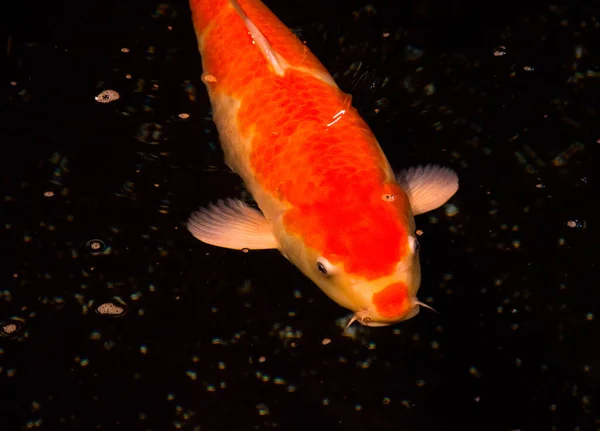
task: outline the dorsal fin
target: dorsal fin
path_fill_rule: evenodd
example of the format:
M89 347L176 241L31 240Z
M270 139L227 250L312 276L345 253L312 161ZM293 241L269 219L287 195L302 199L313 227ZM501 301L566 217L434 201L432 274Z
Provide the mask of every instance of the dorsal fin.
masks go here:
M249 18L241 8L237 0L229 0L233 8L242 19L254 41L256 45L264 56L267 61L272 67L275 73L280 76L283 76L289 65L271 46L263 34Z

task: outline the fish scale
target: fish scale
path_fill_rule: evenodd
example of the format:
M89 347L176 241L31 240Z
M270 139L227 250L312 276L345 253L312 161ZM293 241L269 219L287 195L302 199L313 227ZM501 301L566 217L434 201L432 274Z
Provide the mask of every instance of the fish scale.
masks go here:
M276 247L329 296L341 305L355 312L355 320L373 326L381 326L415 316L421 303L415 297L421 281L412 205L422 212L438 207L453 195L458 186L456 175L449 170L427 167L405 176L410 182L401 186L370 128L351 104L351 96L341 91L329 73L304 44L258 0L191 0L192 15L198 39L206 85L227 164L240 175L259 206L261 213L239 201L231 200L193 214L187 226L197 238L209 244L236 249Z

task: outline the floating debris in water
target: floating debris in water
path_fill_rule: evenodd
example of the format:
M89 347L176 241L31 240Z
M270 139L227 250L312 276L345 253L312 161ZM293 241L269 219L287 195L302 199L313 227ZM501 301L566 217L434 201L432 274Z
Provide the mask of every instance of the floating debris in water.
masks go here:
M158 18L163 17L171 19L175 18L177 16L177 12L170 3L169 3L163 2L165 3L160 3L158 4L154 13L151 18Z
M24 320L16 317L12 317L0 323L0 335L1 337L13 339L18 337L22 333L24 326Z
M97 314L110 317L121 317L127 314L127 304L123 301L118 298L113 298L113 301L104 302L96 307L95 310Z
M568 225L567 226L571 228L584 229L587 227L587 223L584 219L583 221L577 220L569 220L566 224Z
M95 97L95 100L100 103L109 103L118 100L120 97L119 93L113 90L104 90Z
M493 55L497 57L506 55L506 47L504 46L500 46L494 50Z
M405 57L406 59L411 61L415 61L419 59L424 55L424 51L418 48L411 45L408 45L405 50Z
M69 171L68 166L68 158L65 156L57 152L52 154L49 160L50 163L55 166L52 173L52 178L51 183L59 186L63 186L63 181ZM63 189L63 196L68 193L68 189Z
M142 142L147 143L151 145L157 145L161 139L163 126L157 123L144 123L140 125L140 126L136 135L136 139Z
M79 356L74 357L74 361L80 365L82 367L86 367L88 364L89 366L89 359L87 358L83 358Z
M472 366L469 369L469 373L476 378L481 378L481 373L476 367Z
M88 251L93 255L95 255L102 254L107 248L106 244L101 240L99 239L92 239L87 242L85 246Z
M580 142L575 142L553 159L552 162L554 166L558 167L566 165L571 157L584 149L584 145Z
M189 80L185 80L183 84L183 86L184 90L187 95L189 100L193 102L197 101L196 100L196 89L193 84Z
M270 414L270 411L268 406L264 403L261 403L257 405L256 408L258 410L258 414L261 416L265 416Z
M457 206L453 204L446 204L445 206L444 204L444 209L445 213L448 217L452 217L458 214L459 212L459 210Z
M430 83L424 87L424 91L427 96L430 96L434 94L436 89L435 85L434 83Z

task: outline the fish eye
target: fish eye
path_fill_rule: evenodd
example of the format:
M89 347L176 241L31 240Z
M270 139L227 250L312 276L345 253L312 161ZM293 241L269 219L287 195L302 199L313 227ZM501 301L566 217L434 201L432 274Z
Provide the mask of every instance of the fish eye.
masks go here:
M333 269L331 263L321 256L317 261L317 268L321 273L323 276L327 276L331 275Z
M327 271L324 265L320 262L318 262L317 265L318 270L324 275L326 276L327 275Z

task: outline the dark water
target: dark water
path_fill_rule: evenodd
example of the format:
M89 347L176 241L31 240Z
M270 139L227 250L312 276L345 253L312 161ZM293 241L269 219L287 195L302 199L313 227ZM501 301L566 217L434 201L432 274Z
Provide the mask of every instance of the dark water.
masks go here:
M208 246L193 239L182 224L192 210L218 198L245 196L240 179L225 168L201 79L201 69L187 3L126 2L106 1L19 6L17 13L6 11L3 33L9 63L2 73L2 177L0 281L0 427L2 431L35 428L50 430L252 430L256 429L403 430L600 430L598 403L600 392L598 239L600 118L600 9L574 1L566 5L537 2L381 2L285 1L268 1L269 6L314 50L370 124L394 167L434 162L455 168L462 186L449 205L419 218L423 279L420 295L441 313L422 312L416 318L393 327L355 330L342 335L339 321L348 315L276 252L234 252ZM118 92L120 99L100 104L93 98L106 88Z

